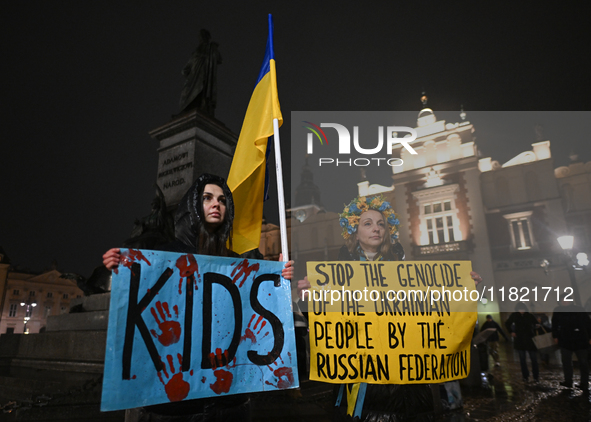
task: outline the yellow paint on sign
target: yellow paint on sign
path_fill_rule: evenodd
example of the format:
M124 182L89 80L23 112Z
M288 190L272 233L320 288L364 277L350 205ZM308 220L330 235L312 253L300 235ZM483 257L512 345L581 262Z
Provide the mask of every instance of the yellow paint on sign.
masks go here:
M470 345L475 322L478 293L470 276L471 265L469 261L440 262L436 261L399 262L308 262L308 279L312 286L309 310L310 323L311 379L335 383L350 383L361 382L386 384L391 383L399 384L443 382L468 377L470 365Z

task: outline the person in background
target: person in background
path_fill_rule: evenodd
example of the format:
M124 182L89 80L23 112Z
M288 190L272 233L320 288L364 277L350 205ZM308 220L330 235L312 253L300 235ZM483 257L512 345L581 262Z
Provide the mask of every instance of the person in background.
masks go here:
M538 322L538 327L536 330L536 335L543 335L551 332L551 325L549 319L546 314L536 314L536 318ZM550 354L545 351L540 350L540 356L544 364L548 366L550 359Z
M339 251L338 261L404 261L404 250L397 240L399 221L390 204L381 194L373 198L363 197L354 198L339 216L345 243ZM427 384L377 384L357 383L337 386L334 421L349 421L353 420L367 422L409 420L416 420L417 415L427 413L433 408L432 389ZM311 286L306 276L297 282L298 299L305 298ZM471 276L477 285L483 279L476 273L472 271Z
M537 349L533 341L533 338L538 324L536 319L528 310L527 306L522 303L518 303L515 308L515 312L511 314L505 324L507 331L511 333L514 341L514 349L518 351L523 379L524 383L529 381L529 372L527 363L526 352L530 357L534 382L539 382L539 369L537 357Z
M491 328L497 330L487 338L488 352L493 358L495 362L495 366L500 366L500 363L498 351L499 337L498 333L502 334L506 341L509 341L509 339L502 329L500 325L495 321L493 319L492 315L486 315L486 321L480 329L481 332Z
M560 384L569 388L573 387L573 372L572 353L576 355L579 363L581 379L579 386L585 393L589 393L589 373L588 348L591 343L591 320L583 308L574 304L573 300L567 300L565 295L561 301L560 305L554 309L552 319L552 334L555 342L560 348L565 381Z

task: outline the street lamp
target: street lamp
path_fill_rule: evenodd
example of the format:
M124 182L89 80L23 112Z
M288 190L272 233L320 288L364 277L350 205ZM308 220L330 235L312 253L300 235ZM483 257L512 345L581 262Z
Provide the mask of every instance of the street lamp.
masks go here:
M581 302L578 287L576 283L575 272L575 263L572 256L572 250L574 243L574 236L567 235L558 237L557 240L563 250L565 254L568 258L566 265L569 275L573 291L574 298L575 304L581 306ZM577 257L579 262L584 262L584 260L579 258L580 253ZM586 253L584 257L586 260Z
M570 235L564 235L566 236L561 236L556 239L559 243L562 249L566 251L570 251L573 247L574 243L574 236Z
M24 320L24 325L23 332L24 334L28 334L27 328L27 324L30 319L32 312L32 308L36 307L37 303L33 301L29 298L26 302L21 302L20 305L24 307L26 306L26 310Z

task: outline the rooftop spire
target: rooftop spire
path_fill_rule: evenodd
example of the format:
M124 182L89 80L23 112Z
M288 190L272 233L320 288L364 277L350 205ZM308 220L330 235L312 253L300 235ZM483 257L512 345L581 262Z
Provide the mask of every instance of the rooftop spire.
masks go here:
M417 121L417 126L421 127L423 126L427 126L436 122L436 119L432 109L427 107L427 103L428 99L426 95L425 90L422 91L421 101L423 105L422 109L419 113Z
M428 98L424 89L423 88L421 99L420 99L423 105L423 108L426 108L427 104Z
M302 167L301 178L300 184L296 188L296 197L294 206L297 207L307 205L317 205L323 207L320 198L320 190L314 182L314 176L308 163L308 154L305 155L305 163Z

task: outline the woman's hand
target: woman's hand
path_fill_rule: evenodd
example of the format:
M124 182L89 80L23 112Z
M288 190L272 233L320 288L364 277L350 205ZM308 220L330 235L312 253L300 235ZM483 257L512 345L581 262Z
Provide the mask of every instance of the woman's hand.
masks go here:
M120 249L118 248L113 248L109 250L103 255L103 263L108 270L116 270L116 269L120 263L121 259Z
M477 272L473 271L470 274L475 283L475 286L478 286L483 280L482 278Z
M293 277L294 271L294 262L295 261L291 260L287 262L286 261L285 266L282 270L282 277L290 281ZM279 259L279 261L283 261L283 256L284 255L280 254Z
M298 280L297 287L297 294L298 298L302 300L306 300L309 295L309 290L307 290L311 288L311 285L306 276L303 280Z

